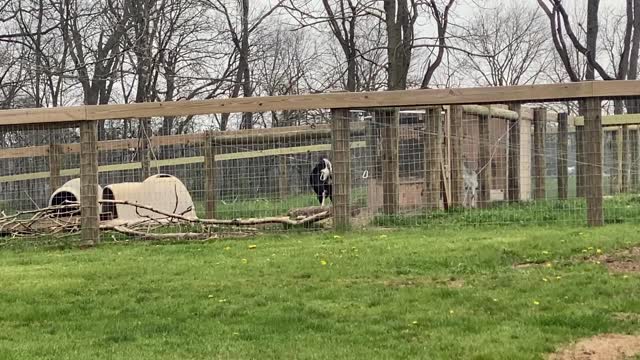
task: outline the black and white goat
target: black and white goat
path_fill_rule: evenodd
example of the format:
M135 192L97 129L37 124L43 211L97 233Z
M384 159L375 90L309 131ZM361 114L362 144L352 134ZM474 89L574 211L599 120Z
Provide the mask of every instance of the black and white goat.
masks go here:
M326 197L332 201L332 165L328 158L322 156L319 161L312 170L310 176L310 184L316 194L321 206L324 206Z

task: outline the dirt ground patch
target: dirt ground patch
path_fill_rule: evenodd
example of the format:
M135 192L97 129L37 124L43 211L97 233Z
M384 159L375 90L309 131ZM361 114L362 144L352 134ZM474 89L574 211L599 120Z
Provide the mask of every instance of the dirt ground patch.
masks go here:
M613 316L614 319L621 321L640 322L640 314L636 313L622 313L618 312L620 313L614 313Z
M640 354L640 336L634 335L605 334L582 340L549 356L548 360L623 360Z
M603 254L591 259L602 264L606 265L609 270L613 272L632 273L636 273L640 272L640 247L634 247L634 248L611 254Z
M464 279L452 278L439 279L428 277L400 277L396 278L371 280L367 279L343 279L342 281L350 285L361 283L375 283L391 288L409 288L433 286L440 286L455 289L463 288L465 284Z

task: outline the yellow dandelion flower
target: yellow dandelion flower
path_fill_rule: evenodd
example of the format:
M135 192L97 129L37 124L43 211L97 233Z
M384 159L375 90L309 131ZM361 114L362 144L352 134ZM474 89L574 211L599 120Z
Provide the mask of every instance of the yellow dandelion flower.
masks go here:
M541 279L545 282L546 282L550 281L546 278L543 278Z
M417 325L418 323L419 322L414 320L412 323L412 325Z
M548 267L552 267L552 264L550 263L546 263L545 266Z
M561 279L561 276L556 276L556 279L559 279L557 280Z
M214 296L210 294L209 296L208 294L208 298L213 298Z
M323 260L321 260L320 263L321 265L326 266L327 265L327 261Z
M231 249L229 246L228 246L223 249L227 251Z
M248 248L251 249L256 249L257 247L257 245L253 244L251 245L249 245Z
M549 254L549 252L545 250L546 251L542 251L542 254L547 255Z
M244 258L240 261L242 261L242 263L247 264L248 262L248 260Z
M454 310L450 310L449 313L452 314L454 313Z
M601 249L597 249L596 252L596 253L601 254L602 252L602 250Z
M499 300L496 298L494 298L493 301L496 302Z
M533 302L534 305L538 305L541 303L539 301L535 300Z
M628 275L624 275L623 278L623 279L627 279L628 277Z
M334 239L338 239L342 237L338 235L334 235L333 237Z

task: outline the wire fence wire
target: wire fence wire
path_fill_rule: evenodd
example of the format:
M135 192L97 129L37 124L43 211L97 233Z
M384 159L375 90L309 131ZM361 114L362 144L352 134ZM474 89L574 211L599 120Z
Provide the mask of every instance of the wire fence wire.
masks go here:
M640 213L640 114L634 116L639 98L628 98L611 101L572 101L537 104L432 106L427 107L342 110L317 109L294 113L232 114L183 118L154 118L99 121L97 128L98 196L101 224L138 224L131 236L142 236L148 232L193 233L194 219L235 220L252 218L260 230L281 230L297 224L308 230L331 227L333 217L346 218L351 227L390 226L547 224L584 225L589 217L586 199L600 181L605 223L638 222ZM11 214L82 202L80 172L83 161L80 128L34 125L2 130L0 154L0 206L5 216L1 232L6 233ZM244 116L259 119L264 129L219 131L222 118L231 126L243 123ZM602 115L602 126L594 130L589 120L596 114ZM606 116L612 104L625 115ZM190 126L167 127L167 122L184 122ZM330 208L333 213L306 220ZM277 122L295 126L270 127ZM324 169L329 168L330 177L322 178ZM566 113L567 109L579 109L579 113Z

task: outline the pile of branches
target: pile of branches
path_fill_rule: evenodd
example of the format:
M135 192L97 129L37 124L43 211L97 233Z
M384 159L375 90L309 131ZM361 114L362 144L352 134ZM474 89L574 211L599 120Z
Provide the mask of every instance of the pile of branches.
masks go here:
M111 204L135 207L137 213L140 218L132 222L101 221L100 226L100 232L113 232L148 240L204 240L217 239L225 237L244 237L257 234L259 226L278 224L288 227L304 226L330 218L332 213L330 208L322 207L316 207L291 210L287 216L238 219L203 219L187 217L181 214L170 213L145 205L119 200L100 200L100 204ZM8 216L2 212L0 218L0 235L16 237L55 236L61 237L78 234L81 229L80 204L76 202L66 202L60 205L20 212ZM186 228L190 231L169 232L175 228L182 229ZM142 215L139 210L143 210L155 216Z

